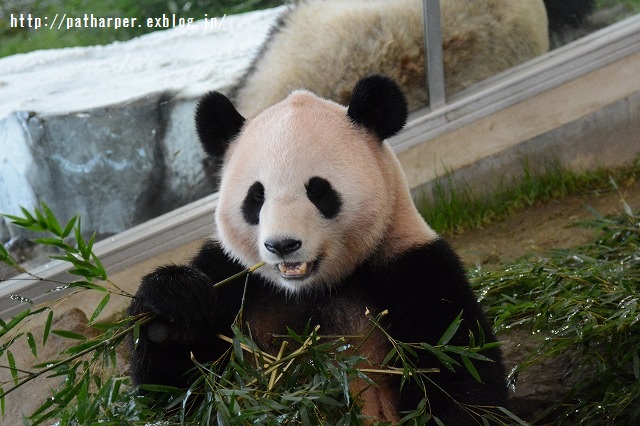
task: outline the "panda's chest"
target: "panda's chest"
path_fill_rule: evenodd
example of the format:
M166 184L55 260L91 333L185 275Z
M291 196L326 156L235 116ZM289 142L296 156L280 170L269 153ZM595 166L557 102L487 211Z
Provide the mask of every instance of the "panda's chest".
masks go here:
M267 292L245 299L244 320L249 327L253 338L264 350L271 351L277 350L287 333L288 328L300 334L308 325L312 327L319 326L319 335L343 335L356 336L364 333L372 324L364 313L369 309L375 309L364 298L357 294L332 294L325 296L287 296L280 292Z

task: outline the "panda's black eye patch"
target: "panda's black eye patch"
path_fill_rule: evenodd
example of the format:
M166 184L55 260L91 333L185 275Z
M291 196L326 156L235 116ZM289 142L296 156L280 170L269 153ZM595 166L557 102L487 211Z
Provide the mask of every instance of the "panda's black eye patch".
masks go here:
M264 198L265 190L263 185L257 181L250 186L244 199L242 206L242 212L244 220L251 225L259 225L259 217L260 211L264 202Z
M342 203L340 194L333 188L328 180L318 177L312 177L307 184L306 187L307 196L311 202L315 205L325 218L330 219L335 217L341 209Z

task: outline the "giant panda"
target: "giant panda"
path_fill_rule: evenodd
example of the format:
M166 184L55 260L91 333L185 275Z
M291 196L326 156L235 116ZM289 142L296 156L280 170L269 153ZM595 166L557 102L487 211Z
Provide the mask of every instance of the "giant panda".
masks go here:
M301 0L290 6L275 25L247 71L230 93L238 110L249 118L286 97L293 90L303 88L343 104L348 104L352 87L358 79L368 74L377 73L388 75L398 82L407 96L411 111L427 106L428 96L426 89L422 0ZM450 0L440 0L441 22L446 95L451 96L476 83L544 53L549 50L549 31L558 32L579 24L594 6L592 0Z
M208 240L188 264L163 266L144 277L128 311L131 316L152 313L155 320L142 326L137 345L132 345L131 370L134 383L190 386L191 353L200 363L219 359L229 346L215 335L228 334L243 303L243 319L257 344L265 351L276 352L281 343L273 336L286 334L288 327L299 333L306 325L318 326L324 335L360 336L372 326L365 312L375 316L388 310L382 321L387 333L399 341L436 344L450 324L462 312L462 324L449 344L468 346L470 331L478 335L479 326L488 343L497 341L467 281L461 262L448 243L426 224L413 203L401 166L385 139L401 130L408 116L406 100L398 85L386 76L374 75L363 78L355 85L348 108L305 91L298 91L251 119L245 119L226 96L214 91L204 96L196 108L196 127L205 153L221 161L221 177L217 209L215 213L216 237ZM475 424L474 410L468 411L460 407L481 406L480 411L506 405L506 386L500 349L494 346L484 353L494 361L475 364L483 383L476 381L462 366L454 373L424 354L416 362L418 367L441 369L432 375L427 394L431 412L447 425ZM376 386L361 387L362 413L374 420L397 422L402 411L413 410L424 396L417 387L400 387L399 378L379 377ZM384 333L378 332L369 337L360 349L374 366L380 364L392 347ZM227 285L213 289L213 284L260 262L267 263L250 275L245 296L242 285Z

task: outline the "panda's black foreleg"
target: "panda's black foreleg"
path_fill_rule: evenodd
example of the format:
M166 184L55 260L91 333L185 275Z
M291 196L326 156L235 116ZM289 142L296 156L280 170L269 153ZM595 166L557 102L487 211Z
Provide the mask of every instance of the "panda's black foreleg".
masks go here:
M193 355L199 362L213 361L222 354L227 347L221 342L217 341L216 294L209 277L192 266L169 265L160 268L145 276L128 310L130 316L150 315L150 319L143 323L136 342L132 333L130 338L131 352L131 373L134 384L159 384L187 388L193 377L194 362L190 359Z

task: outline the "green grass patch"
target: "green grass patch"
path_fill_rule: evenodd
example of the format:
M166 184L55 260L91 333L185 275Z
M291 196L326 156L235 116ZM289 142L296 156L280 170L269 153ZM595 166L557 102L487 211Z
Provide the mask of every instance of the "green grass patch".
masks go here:
M555 165L549 165L540 172L533 172L528 163L523 163L523 171L521 177L507 180L503 179L497 182L492 190L479 192L466 183L455 183L450 175L439 178L433 187L431 194L421 197L417 204L420 211L429 225L438 232L445 234L455 234L471 229L479 228L504 219L537 203L558 200L571 195L585 195L614 190L611 184L612 180L622 187L634 184L640 177L640 157L628 166L615 169L599 169L594 171L574 172Z
M629 15L633 14L640 13L640 0L596 0L595 5L595 9L598 10L607 9L613 7L619 6L621 5L625 7L629 14Z

